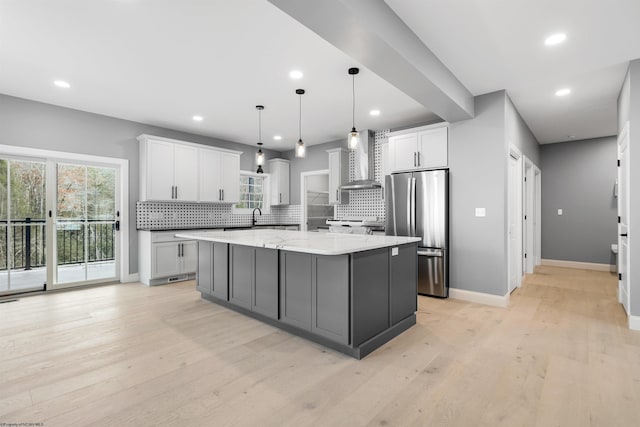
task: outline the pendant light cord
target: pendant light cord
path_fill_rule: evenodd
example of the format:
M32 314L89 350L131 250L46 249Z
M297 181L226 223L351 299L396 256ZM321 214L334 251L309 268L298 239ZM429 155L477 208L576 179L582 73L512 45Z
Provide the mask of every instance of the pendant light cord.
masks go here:
M258 142L261 143L261 116L262 110L259 110L259 135Z
M352 75L352 127L355 128L355 75Z
M301 140L301 103L302 95L299 95L299 140Z

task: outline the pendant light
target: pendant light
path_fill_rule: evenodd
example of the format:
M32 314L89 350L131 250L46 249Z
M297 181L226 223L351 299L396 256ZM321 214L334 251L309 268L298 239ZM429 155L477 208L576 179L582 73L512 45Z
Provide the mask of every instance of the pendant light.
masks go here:
M352 128L348 135L348 141L347 139L349 149L355 149L360 142L360 136L359 132L355 129L355 77L359 72L359 68L354 67L348 69L348 74L352 76Z
M304 89L297 89L295 93L299 95L299 139L296 145L295 152L295 157L300 158L304 158L306 153L305 147L301 137L301 103L302 95L306 93Z
M259 130L258 141L257 145L260 146L256 155L256 163L258 167L256 173L260 174L264 173L262 166L263 166L265 160L265 156L260 147L264 144L261 141L261 113L264 108L265 107L261 105L257 105L256 108L258 110L259 120Z

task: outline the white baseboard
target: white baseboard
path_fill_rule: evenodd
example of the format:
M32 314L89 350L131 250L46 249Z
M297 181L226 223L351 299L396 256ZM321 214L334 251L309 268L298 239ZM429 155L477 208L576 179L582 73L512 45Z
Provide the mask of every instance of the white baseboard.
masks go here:
M628 317L628 321L629 329L634 330L640 330L640 316L636 316L630 315Z
M508 306L510 295L508 292L505 296L500 296L477 292L454 288L449 288L449 296L452 298L471 302L504 308Z
M549 266L569 268L590 270L615 272L616 267L615 265L594 263L581 262L560 260L542 259L542 266Z
M132 273L134 274L130 274L125 277L121 279L121 283L129 283L138 282L140 281L140 277L139 273Z

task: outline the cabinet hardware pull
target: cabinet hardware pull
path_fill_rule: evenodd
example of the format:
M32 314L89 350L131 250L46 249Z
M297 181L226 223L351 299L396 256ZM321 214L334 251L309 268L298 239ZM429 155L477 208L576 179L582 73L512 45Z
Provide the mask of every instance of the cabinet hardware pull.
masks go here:
M417 165L416 156L416 152L414 152L414 167L418 166Z
M179 187L175 186L175 198L178 199L178 188Z
M279 196L279 202L282 203L282 193L280 193Z
M340 190L336 189L336 201L340 200L339 199L339 191Z
M417 154L418 164L419 167L421 164L421 154L419 151Z
M224 202L224 189L220 190L222 191L222 199Z

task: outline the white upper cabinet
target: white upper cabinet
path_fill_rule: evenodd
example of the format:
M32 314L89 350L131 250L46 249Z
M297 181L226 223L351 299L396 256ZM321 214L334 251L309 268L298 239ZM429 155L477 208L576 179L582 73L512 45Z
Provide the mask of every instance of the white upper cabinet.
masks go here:
M199 155L199 167L200 171L199 176L199 200L203 202L220 202L221 200L222 177L221 170L221 152L209 149L201 149Z
M437 124L413 129L409 129L393 133L389 136L388 149L388 157L389 165L384 167L391 172L448 167L448 124Z
M174 170L175 200L194 201L198 201L198 183L199 179L198 172L198 149L190 146L174 144Z
M290 164L289 160L281 159L272 159L268 161L269 165L269 173L271 174L270 197L270 205L288 205L290 202L290 191L289 187L290 177Z
M238 203L240 200L240 153L222 152L221 155L221 184L222 202L227 203Z
M147 135L138 136L140 143L140 200L208 202L237 203L239 200L240 152L206 147L196 144Z
M349 192L340 190L340 187L348 182L349 174L349 164L348 151L342 148L337 148L335 149L327 150L328 155L329 175L329 204L345 204L349 202Z

